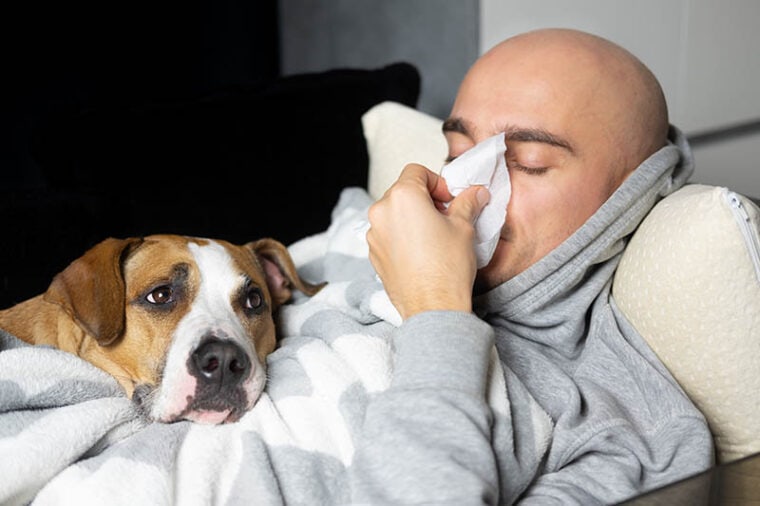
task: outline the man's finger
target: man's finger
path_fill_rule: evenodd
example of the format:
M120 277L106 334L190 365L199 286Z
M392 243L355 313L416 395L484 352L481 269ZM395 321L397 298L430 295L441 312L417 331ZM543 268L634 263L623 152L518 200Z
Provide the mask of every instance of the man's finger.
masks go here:
M465 189L454 198L448 208L448 216L457 216L469 222L474 224L480 214L490 199L490 192L486 187L477 185Z
M452 196L448 189L444 178L434 172L419 164L413 163L408 163L402 171L399 177L399 181L406 180L414 180L425 186L428 192L434 201L447 202L451 200Z

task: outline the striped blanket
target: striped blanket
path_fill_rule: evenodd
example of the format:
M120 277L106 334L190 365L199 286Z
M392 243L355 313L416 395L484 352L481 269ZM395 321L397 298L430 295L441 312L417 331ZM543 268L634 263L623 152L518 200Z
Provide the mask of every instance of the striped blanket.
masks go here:
M212 426L183 422L168 424L144 422L110 376L72 355L48 347L30 346L0 331L0 504L106 504L110 505L163 504L349 504L348 472L365 408L374 393L388 387L392 371L393 353L390 336L400 321L367 259L366 210L372 199L363 189L344 189L327 231L294 243L289 248L304 278L314 281L328 280L329 284L314 297L300 296L279 310L281 344L268 360L268 387L253 409L235 424ZM510 402L506 391L510 375L501 368L494 350L489 397L495 416L494 437L512 439L513 428L497 420L509 420ZM534 426L537 441L545 441L551 428L548 422ZM533 459L534 466L544 449L538 448Z

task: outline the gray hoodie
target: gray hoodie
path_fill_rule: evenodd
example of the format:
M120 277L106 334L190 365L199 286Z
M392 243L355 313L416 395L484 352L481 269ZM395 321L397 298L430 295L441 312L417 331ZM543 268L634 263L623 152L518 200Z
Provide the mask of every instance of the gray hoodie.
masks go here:
M350 472L354 502L377 504L611 504L702 471L713 464L713 444L707 422L616 305L611 293L612 277L628 238L655 203L684 184L694 168L687 141L676 128L671 128L671 143L643 162L610 198L575 234L523 273L475 299L475 315L455 312L428 312L409 318L393 334L396 358L392 387L373 399L367 410L362 435ZM551 419L553 429L548 441L533 441L535 415L512 409L507 418L494 416L487 403L484 386L491 343L495 343L504 368L511 406L525 405L514 400L527 396L534 398Z

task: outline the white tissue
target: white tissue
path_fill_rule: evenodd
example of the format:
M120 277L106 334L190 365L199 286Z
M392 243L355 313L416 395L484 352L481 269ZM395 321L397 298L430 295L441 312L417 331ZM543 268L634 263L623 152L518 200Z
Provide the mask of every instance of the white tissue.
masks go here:
M484 185L490 192L490 199L475 223L476 239L475 250L478 268L485 266L492 259L506 216L506 210L511 194L511 183L505 159L506 146L503 132L479 143L459 156L450 163L444 166L441 172L452 195L456 196L463 190L472 185Z

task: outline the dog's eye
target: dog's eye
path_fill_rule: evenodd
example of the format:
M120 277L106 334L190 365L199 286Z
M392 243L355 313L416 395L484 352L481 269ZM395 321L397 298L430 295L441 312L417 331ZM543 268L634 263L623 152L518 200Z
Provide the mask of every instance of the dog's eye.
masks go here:
M263 303L263 298L261 293L258 288L250 288L245 295L244 305L245 309L257 309L261 307Z
M162 285L154 289L146 295L146 300L152 304L159 305L166 304L173 301L173 290L170 286L166 285Z

